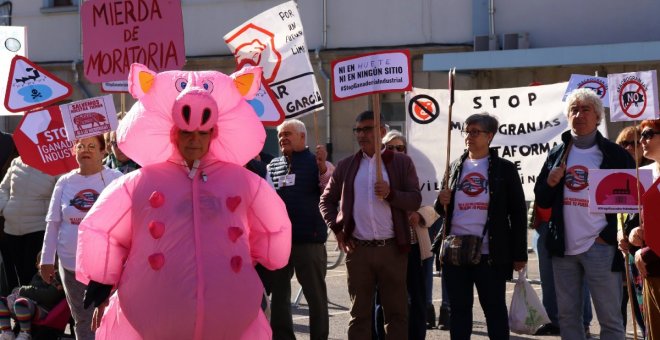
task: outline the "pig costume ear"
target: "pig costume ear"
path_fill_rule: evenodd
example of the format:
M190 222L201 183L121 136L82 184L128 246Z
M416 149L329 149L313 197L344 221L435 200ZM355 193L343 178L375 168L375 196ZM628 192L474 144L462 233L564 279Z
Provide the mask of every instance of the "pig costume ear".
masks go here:
M230 76L214 71L169 71L157 73L140 64L132 64L129 76L129 92L138 100L121 122L117 131L117 140L122 151L128 156L142 166L173 160L182 159L171 137L177 127L173 116L179 102L187 103L194 108L196 103L200 103L194 96L217 103L217 114L197 128L214 128L214 137L211 141L209 151L203 160L216 160L243 165L260 152L265 141L265 129L251 106L245 101L253 98L259 89L261 80L261 68L253 67L243 69ZM212 82L214 89L203 95L204 82ZM186 79L186 86L183 90L176 81Z

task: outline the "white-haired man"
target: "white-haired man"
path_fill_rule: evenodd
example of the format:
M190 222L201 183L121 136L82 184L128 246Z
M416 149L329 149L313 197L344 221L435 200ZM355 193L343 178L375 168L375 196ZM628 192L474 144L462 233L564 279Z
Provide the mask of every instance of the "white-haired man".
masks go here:
M327 228L318 207L321 194L332 174L334 167L327 159L327 152L324 146L317 145L316 154L312 153L306 145L307 132L304 124L295 118L284 122L277 127L279 144L282 156L273 159L267 166L268 172L267 178L273 185L286 206L289 217L292 223L292 248L288 265L281 269L264 274L267 288L272 293L271 315L271 325L273 332L273 339L295 339L291 309L291 287L290 280L295 272L309 306L311 339L327 339L329 332L329 322L327 292L325 281L327 261L326 249L324 244L327 238Z
M566 101L567 115L570 130L562 134L562 142L550 151L536 182L535 188L536 202L541 208L552 208L546 245L551 255L556 289L561 339L573 340L586 339L582 322L583 282L587 282L593 301L601 329L600 339L625 339L625 334L620 307L622 298L621 282L623 266L623 258L617 250L617 227L616 214L591 214L588 209L588 168L614 169L635 168L634 160L623 148L605 138L596 130L604 114L603 106L598 96L590 89L580 89L571 93Z

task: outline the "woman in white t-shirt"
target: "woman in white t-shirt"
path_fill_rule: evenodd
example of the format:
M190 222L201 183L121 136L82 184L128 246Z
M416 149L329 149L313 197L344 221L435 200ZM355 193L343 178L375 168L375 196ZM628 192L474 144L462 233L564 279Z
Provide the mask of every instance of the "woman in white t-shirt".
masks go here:
M94 309L84 310L83 305L84 293L86 286L75 279L78 226L97 199L103 189L109 185L114 179L123 175L119 171L108 169L101 164L106 151L105 141L102 135L76 140L73 148L79 167L64 175L57 181L51 199L48 213L46 217L47 226L43 244L40 271L42 278L49 284L55 275L55 261L56 253L59 258L59 269L67 299L75 321L75 332L76 338L81 340L94 339L94 334L91 330L91 322Z
M450 333L452 339L469 339L472 331L472 309L475 286L486 318L489 339L505 340L509 338L508 315L505 297L507 279L511 279L513 270L520 271L526 266L527 257L526 205L521 181L515 164L498 156L497 151L489 147L500 125L496 118L486 113L472 114L464 121L463 135L467 151L458 159L453 162L449 170L448 184L444 183L435 205L436 212L445 216L446 235L453 235L452 249L465 238L481 237L482 247L477 248L479 263L475 264L467 261L452 261L455 257L444 256L442 260L443 278L446 282L450 303Z

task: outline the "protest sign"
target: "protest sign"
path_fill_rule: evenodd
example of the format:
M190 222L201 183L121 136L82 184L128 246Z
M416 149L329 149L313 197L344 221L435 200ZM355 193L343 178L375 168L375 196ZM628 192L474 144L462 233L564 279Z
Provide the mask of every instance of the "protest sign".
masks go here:
M613 74L608 75L608 86L611 93L610 98L610 121L631 121L651 119L658 119L659 104L657 96L658 90L656 70L648 71Z
M114 105L112 95L106 95L104 96L91 98L66 104L60 106L62 117L67 133L68 139L72 141L105 133L116 129L118 125L117 114Z
M637 177L635 169L588 169L589 204L589 211L593 213L638 213L638 198L645 193L653 182L652 170L648 169L639 169L639 195L638 197Z
M43 172L55 176L69 171L79 166L72 151L74 143L66 139L66 133L59 108L56 106L52 106L45 110L29 112L25 115L15 130L13 137L22 160L27 164Z
M569 94L574 90L582 88L587 88L592 90L600 97L604 107L609 107L610 104L609 99L609 95L607 78L603 77L589 76L588 75L572 74L569 80L567 88L562 101L565 101Z
M266 83L273 92L276 99L273 103L264 103L264 107L280 107L288 118L292 118L322 110L324 106L309 58L304 38L302 24L295 2L289 1L259 14L228 33L223 38L234 55L239 69L246 65L261 66L263 70L263 75ZM277 114L266 114L271 117ZM264 101L269 97L263 96Z
M49 104L54 103L71 95L73 89L70 85L44 69L22 56L16 55L12 60L9 77L8 77L4 104L6 109L12 112L17 112L26 111L34 108L47 106Z
M464 138L460 133L465 119L470 115L476 113L488 112L498 118L500 125L491 146L497 149L500 156L511 161L517 166L521 179L527 200L534 200L533 187L549 150L560 142L560 134L567 130L567 120L562 99L567 83L559 83L550 85L484 90L455 91L451 128L451 161L459 157L465 150ZM449 96L449 90L435 90L414 88L411 92L406 93L408 153L415 163L421 187L424 204L432 204L436 197L444 171L446 155L448 125L447 120ZM606 136L606 125L604 121L598 126L601 133Z
M155 71L180 70L185 64L185 52L181 0L89 0L82 3L81 13L83 50L85 76L93 83L109 82L119 80L127 80L131 63L140 63Z
M333 96L334 100L342 100L373 93L390 92L400 92L412 90L409 50L397 50L372 53L349 57L333 61L332 70Z
M13 58L17 55L25 56L27 52L26 43L26 34L25 27L13 26L0 26L0 93L5 94L7 89L7 81L10 71ZM13 115L17 114L6 109L4 105L0 107L0 116L7 115Z

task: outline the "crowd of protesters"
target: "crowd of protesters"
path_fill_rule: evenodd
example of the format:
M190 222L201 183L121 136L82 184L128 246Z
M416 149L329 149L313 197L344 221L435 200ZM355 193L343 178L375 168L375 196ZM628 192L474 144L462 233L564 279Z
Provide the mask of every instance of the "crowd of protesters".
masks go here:
M327 339L329 335L328 297L325 280L327 256L325 245L328 228L334 233L340 248L346 252L347 286L351 304L347 335L348 339L425 339L427 329L435 327L437 319L432 301L433 261L436 257L442 277L442 305L438 316L442 329L448 329L452 339L469 339L472 333L475 286L486 320L489 339L509 339L506 282L527 265L527 224L536 229L544 305L551 322L539 328L536 335L559 335L566 340L587 339L593 302L601 339L625 339L628 302L632 302L634 319L647 339L660 339L660 257L646 243L638 214L594 214L587 205L570 203L588 201L588 186L583 185L587 175L575 169L651 169L655 181L660 175L660 120L648 120L623 130L614 143L597 131L605 113L600 98L588 90L575 90L565 101L569 129L561 135L561 142L550 151L536 181L530 218L517 166L498 155L491 145L499 125L497 118L485 112L469 116L461 127L466 151L452 162L434 206L422 206L419 180L403 134L390 130L371 110L358 114L352 131L360 150L332 165L323 146L309 150L306 126L297 119L287 120L277 128L281 157L257 157L245 166L266 179L284 202L292 227L291 255L285 268L275 270L256 268L271 302L270 323L274 339L295 339L291 309L291 279L295 273L310 308L310 339ZM17 339L31 339L31 330L24 322L44 318L57 302L41 300L14 288L34 284L65 296L75 322L75 334L77 339L93 339L94 309L82 306L87 286L75 279L78 226L104 189L115 179L131 171L141 171L139 166L120 151L114 132L75 141L73 149L79 167L61 176L50 176L22 162L9 135L1 133L0 163L3 179L0 185L0 213L4 227L0 243L6 283L0 305L0 340L16 338L7 321L9 314L21 323ZM450 244L472 243L474 255L453 252ZM33 262L41 251L37 270ZM631 278L626 285L626 269Z

